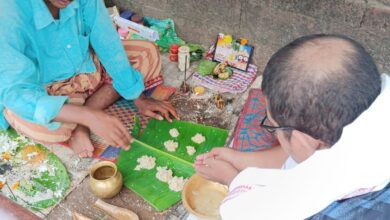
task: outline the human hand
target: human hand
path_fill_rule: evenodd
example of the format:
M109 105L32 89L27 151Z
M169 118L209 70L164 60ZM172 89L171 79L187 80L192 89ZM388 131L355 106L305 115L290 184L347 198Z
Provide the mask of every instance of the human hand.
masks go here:
M195 164L194 166L197 174L205 178L228 186L237 175L238 175L239 171L229 163L225 161L212 158L209 158L204 161L204 164Z
M163 118L167 119L169 122L173 122L170 116L171 114L174 118L179 120L179 117L174 107L167 101L159 101L149 98L145 98L141 96L141 97L135 100L134 103L137 107L139 112L144 115L147 116L154 118L158 120L163 120Z
M234 155L238 152L228 147L217 147L215 148L214 148L209 152L202 154L198 155L195 160L195 165L205 164L204 163L204 161L209 158L214 158L216 159L225 161L233 165L234 167L236 157Z
M130 144L133 140L130 134L127 129L120 120L113 116L109 115L103 111L90 109L89 112L90 112L89 117L87 121L87 126L91 131L105 140L109 145L122 148L126 150L130 149Z

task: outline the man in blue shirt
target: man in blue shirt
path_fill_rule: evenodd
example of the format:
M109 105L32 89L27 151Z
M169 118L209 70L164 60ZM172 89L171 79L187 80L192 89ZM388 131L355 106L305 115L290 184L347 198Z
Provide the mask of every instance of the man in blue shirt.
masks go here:
M75 152L83 157L92 156L93 148L89 135L90 130L101 137L109 144L127 149L132 139L124 125L116 118L108 115L102 110L110 105L121 96L128 100L133 100L140 112L148 116L163 120L163 116L171 122L170 115L178 119L176 111L169 103L146 98L142 94L144 88L144 81L151 80L161 73L161 64L156 47L150 42L138 41L125 43L125 52L102 0L29 0L23 1L11 0L0 2L1 13L0 18L0 94L0 127L5 130L11 125L16 131L37 141L51 143L68 141ZM129 59L137 65L136 69L130 65Z

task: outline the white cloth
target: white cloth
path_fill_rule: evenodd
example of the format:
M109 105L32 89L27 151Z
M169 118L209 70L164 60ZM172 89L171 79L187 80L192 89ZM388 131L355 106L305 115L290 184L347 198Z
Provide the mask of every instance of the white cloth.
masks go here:
M318 151L308 159L291 169L283 170L248 168L243 171L234 179L229 188L230 192L220 209L221 215L224 220L281 219L302 219L312 216L325 208L334 201L361 188L371 188L388 183L390 179L390 154L389 129L387 128L390 124L390 77L382 74L382 91L369 109L364 112L351 124L345 127L341 138L331 149Z
M290 155L287 160L285 162L281 168L282 169L290 169L294 167L298 164Z

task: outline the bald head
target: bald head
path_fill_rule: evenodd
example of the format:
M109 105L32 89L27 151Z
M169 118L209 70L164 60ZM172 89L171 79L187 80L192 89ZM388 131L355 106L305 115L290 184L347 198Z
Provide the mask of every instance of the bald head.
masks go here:
M337 35L310 35L299 38L282 48L273 55L264 70L262 88L268 100L271 115L280 126L289 126L332 145L341 137L342 128L357 118L363 111L369 107L380 91L380 78L376 67L371 57L361 45L348 37Z
M312 77L321 76L324 74L329 74L336 73L341 69L345 68L345 59L349 57L349 55L357 52L351 43L343 39L332 37L327 37L329 38L314 39L310 41L303 43L301 47L297 48L292 54L290 61L291 65L296 66L302 70L301 74L311 74Z

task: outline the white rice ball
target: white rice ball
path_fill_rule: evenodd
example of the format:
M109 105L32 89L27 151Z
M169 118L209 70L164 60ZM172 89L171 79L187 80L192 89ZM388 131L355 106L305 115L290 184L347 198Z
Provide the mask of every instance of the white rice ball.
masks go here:
M173 177L173 175L172 170L171 170L166 167L157 167L157 169L156 178L162 182L169 182Z
M191 138L191 140L195 143L200 144L204 142L205 140L205 138L202 134L198 133L196 135Z
M142 169L152 170L155 166L155 161L156 159L157 158L145 155L137 159L138 164L135 168L134 170L138 171Z
M165 141L164 144L164 145L167 150L167 151L171 152L175 152L178 147L178 143L172 140L167 140L169 141Z
M169 179L168 185L169 183L169 189L176 192L182 191L183 188L188 179L184 179L183 177L178 177L177 176L173 177L170 181Z
M170 133L171 137L175 138L179 136L180 133L179 132L176 128L173 128L169 130L169 135Z
M195 147L191 146L186 146L187 152L188 155L192 156L196 151Z

